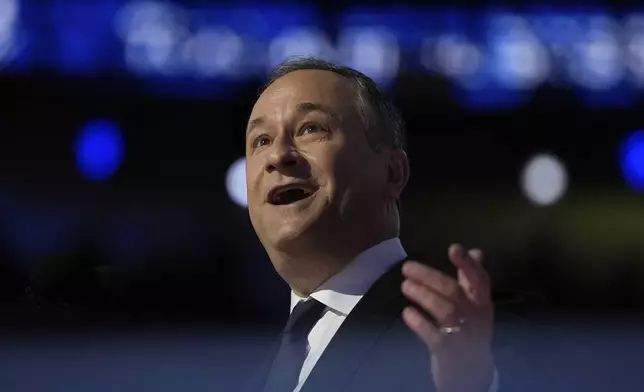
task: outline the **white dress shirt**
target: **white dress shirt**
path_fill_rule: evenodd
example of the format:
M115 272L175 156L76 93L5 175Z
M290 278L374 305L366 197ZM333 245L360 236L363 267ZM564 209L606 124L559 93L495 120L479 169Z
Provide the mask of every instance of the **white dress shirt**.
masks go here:
M392 238L362 252L353 261L337 274L333 276L311 294L310 296L326 306L325 310L308 335L308 351L300 373L299 382L293 392L299 392L311 372L335 334L349 314L376 280L397 263L407 257L399 238ZM308 299L291 292L291 312L299 301ZM490 392L496 392L498 388L498 374L495 370Z

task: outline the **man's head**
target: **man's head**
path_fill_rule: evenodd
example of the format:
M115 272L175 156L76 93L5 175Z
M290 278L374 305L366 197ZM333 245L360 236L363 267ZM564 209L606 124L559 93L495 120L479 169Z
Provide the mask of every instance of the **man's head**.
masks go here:
M404 124L396 109L371 79L354 70L315 59L288 61L278 67L253 108L246 132L246 166L249 211L252 223L261 241L269 253L296 251L306 249L312 252L324 246L330 253L343 248L363 247L396 235L398 230L398 214L396 203L409 177L408 160L403 150Z

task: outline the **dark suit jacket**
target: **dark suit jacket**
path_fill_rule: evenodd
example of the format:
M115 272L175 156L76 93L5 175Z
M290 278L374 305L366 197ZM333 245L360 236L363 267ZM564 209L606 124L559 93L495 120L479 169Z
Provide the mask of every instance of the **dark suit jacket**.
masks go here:
M400 262L378 280L373 285L349 315L329 344L302 388L301 392L356 392L369 391L426 392L435 390L430 376L430 358L427 348L420 340L404 323L400 314L404 307L411 304L402 294L400 289L403 279ZM276 344L247 391L261 392L277 348ZM503 385L510 380L499 359L495 357ZM502 387L499 391L528 391L523 384L520 389ZM445 271L453 276L455 271Z

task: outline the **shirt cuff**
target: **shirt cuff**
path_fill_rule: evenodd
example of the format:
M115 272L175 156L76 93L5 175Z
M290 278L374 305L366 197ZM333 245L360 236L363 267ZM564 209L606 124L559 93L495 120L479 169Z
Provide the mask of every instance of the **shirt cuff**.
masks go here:
M494 369L492 382L489 389L488 388L488 392L498 392L499 388L499 376L496 366Z

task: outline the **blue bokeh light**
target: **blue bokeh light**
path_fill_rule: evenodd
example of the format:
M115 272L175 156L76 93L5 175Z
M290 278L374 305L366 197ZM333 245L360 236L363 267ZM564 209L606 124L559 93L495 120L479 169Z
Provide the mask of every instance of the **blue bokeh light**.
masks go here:
M644 130L638 130L629 135L622 144L620 150L620 163L623 175L628 185L638 192L644 192Z
M463 10L447 5L432 7L412 7L401 4L341 7L331 16L307 4L251 1L231 2L132 1L116 0L70 1L0 0L0 66L2 72L31 74L51 71L65 75L122 75L114 86L128 85L129 77L141 78L140 88L154 95L204 99L230 96L243 83L257 81L279 62L289 57L315 55L363 70L386 87L392 87L398 76L407 74L446 78L455 88L456 99L466 107L477 109L519 107L525 105L542 85L573 89L581 103L591 107L627 107L633 104L643 89L641 7L615 10L610 7L594 6L572 7L538 2L520 9L502 4L475 10Z
M119 127L114 123L107 120L100 119L88 122L80 131L76 143L76 159L77 165L82 174L89 180L94 181L103 181L111 177L118 169L123 161L124 153L124 141Z

